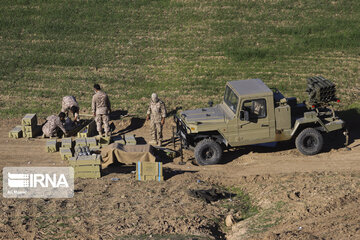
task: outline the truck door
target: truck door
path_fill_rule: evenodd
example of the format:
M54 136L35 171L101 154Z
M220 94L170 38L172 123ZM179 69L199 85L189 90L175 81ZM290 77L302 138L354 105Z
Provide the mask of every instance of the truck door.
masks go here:
M251 99L242 101L241 109L238 121L238 131L241 145L244 145L262 143L268 141L270 138L270 126L269 115L267 111L268 110L268 106L267 102L265 98L261 98L257 99ZM244 119L244 115L249 117Z

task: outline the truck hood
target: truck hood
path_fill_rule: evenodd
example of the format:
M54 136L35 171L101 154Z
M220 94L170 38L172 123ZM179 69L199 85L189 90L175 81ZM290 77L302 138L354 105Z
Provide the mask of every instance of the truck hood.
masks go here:
M188 123L208 123L223 122L225 121L226 113L221 104L220 104L213 107L206 108L202 108L191 110L187 110L180 113L180 116Z

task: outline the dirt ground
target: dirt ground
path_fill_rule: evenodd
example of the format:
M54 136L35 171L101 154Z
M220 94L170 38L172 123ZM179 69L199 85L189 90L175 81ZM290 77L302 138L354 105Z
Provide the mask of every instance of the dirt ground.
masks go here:
M1 196L0 207L0 239L272 239L360 239L360 129L356 126L359 119L355 119L351 125L350 152L341 146L344 140L343 136L335 134L326 137L327 145L322 153L315 156L303 156L290 144L280 144L275 147L254 146L226 152L222 164L211 166L197 166L193 164L191 151L185 151L185 165L179 165L180 158L164 163L165 182L139 182L135 180L134 166L114 166L108 170L106 175L98 179L76 179L75 184L75 197L70 199L6 199ZM45 139L8 139L8 131L20 123L20 119L0 121L0 166L66 166L58 153L45 153ZM249 196L257 211L248 218L238 215L237 206L242 206L239 200L228 198L212 202L208 202L190 195L190 190L206 190L215 187L240 189ZM117 133L134 133L140 142L149 140L150 136L146 123L142 119L127 118L114 121ZM165 139L171 139L172 121L168 119L164 131ZM225 226L225 218L232 214L235 220L232 226ZM120 179L115 182L112 178Z

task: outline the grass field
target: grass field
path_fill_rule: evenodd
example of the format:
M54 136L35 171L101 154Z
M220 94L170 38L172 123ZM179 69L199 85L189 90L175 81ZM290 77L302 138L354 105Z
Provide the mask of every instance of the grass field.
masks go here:
M121 0L117 1L93 0L84 1L76 0L61 1L57 0L2 0L0 8L0 118L19 117L28 112L35 112L42 116L60 112L62 96L76 95L82 109L90 110L93 83L98 82L110 96L114 109L121 109L140 116L144 116L151 92L157 92L171 110L178 106L189 108L204 106L210 99L220 103L226 81L261 77L268 85L278 88L288 96L295 96L305 100L306 77L321 75L337 83L338 95L341 99L339 109L360 108L360 64L360 0L305 0L301 1L283 0L254 1L246 0Z

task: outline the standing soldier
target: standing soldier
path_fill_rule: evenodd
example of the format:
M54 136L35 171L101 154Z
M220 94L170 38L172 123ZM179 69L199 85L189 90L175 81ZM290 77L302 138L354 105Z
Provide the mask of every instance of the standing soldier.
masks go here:
M70 111L73 115L75 117L74 122L79 121L79 107L78 102L77 102L75 97L73 96L64 96L62 100L62 112L66 113L66 116L68 116L69 112Z
M42 128L43 133L43 137L61 137L61 136L63 132L66 136L67 134L67 133L63 125L66 116L64 112L61 112L58 116L54 115L47 117L46 121ZM60 132L61 130L62 132L62 133Z
M161 146L162 146L163 135L162 134L162 128L165 122L166 112L165 104L159 99L156 93L152 93L151 100L149 108L148 108L146 120L148 121L150 118L150 128L152 139L153 140L148 143L152 144L155 144Z
M93 114L95 117L96 124L97 126L97 130L100 136L102 136L102 122L104 125L105 136L110 136L109 119L109 115L111 111L111 108L110 101L107 94L105 92L101 91L100 85L98 84L94 84L94 88L95 94L93 95L92 102L92 110Z

